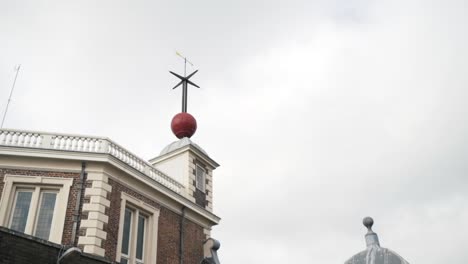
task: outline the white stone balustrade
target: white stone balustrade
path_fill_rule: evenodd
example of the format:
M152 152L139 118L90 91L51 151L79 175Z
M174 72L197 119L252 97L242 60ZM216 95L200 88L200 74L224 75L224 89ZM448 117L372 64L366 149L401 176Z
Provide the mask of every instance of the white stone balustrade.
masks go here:
M110 154L116 158L177 193L184 189L182 184L153 167L150 163L138 157L109 139L105 138L77 135L73 135L27 131L7 129L0 129L0 146L34 148L81 152L102 153Z

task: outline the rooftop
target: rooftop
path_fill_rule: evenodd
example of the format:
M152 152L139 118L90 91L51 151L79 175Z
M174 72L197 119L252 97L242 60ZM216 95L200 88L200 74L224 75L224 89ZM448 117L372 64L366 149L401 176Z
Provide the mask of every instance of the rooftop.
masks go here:
M203 150L200 146L196 144L187 137L185 137L181 139L173 142L167 146L161 151L160 156L170 153L176 150L186 146L191 145L201 152L207 156L209 156L206 151Z
M147 161L139 157L108 138L91 136L32 131L5 129L0 129L0 146L25 148L34 149L57 150L72 152L93 153L99 153L108 154L153 179L164 186L177 193L181 193L183 186L182 184L157 169Z

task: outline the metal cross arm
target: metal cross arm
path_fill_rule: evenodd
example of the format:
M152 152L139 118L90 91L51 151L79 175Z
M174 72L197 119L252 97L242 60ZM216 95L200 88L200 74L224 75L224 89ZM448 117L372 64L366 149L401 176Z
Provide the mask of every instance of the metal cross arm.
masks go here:
M188 88L187 90L188 84L189 84L198 88L200 88L200 87L191 81L189 79L199 71L197 70L185 77L183 77L171 71L168 71L172 74L181 80L173 89L177 88L178 87L182 84L183 91L182 94L182 112L187 112L187 100Z
M198 88L200 88L200 87L188 79L198 72L198 70L196 70L196 71L192 73L186 77L183 77L171 71L169 72L180 79L182 80L172 89L174 89L176 88L185 82L187 82L189 84Z

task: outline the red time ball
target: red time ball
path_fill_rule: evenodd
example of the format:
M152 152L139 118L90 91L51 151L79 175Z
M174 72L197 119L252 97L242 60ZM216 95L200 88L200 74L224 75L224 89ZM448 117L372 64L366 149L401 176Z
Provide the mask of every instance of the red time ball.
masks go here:
M195 132L197 128L197 124L195 118L191 115L190 114L185 112L183 112L176 114L173 118L171 124L171 128L176 137L180 139L184 137L186 137L190 138Z

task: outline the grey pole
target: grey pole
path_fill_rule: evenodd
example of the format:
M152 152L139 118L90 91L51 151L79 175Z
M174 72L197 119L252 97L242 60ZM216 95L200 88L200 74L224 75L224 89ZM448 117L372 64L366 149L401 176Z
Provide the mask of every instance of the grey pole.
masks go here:
M8 110L11 99L15 86L18 74L20 70L21 66L21 64L17 67L15 76L10 93L9 98L7 102L6 108L3 117L2 122L0 128L3 128L4 123Z
M188 91L187 86L187 82L184 82L183 84L183 88L182 105L182 112L187 112L187 95Z

